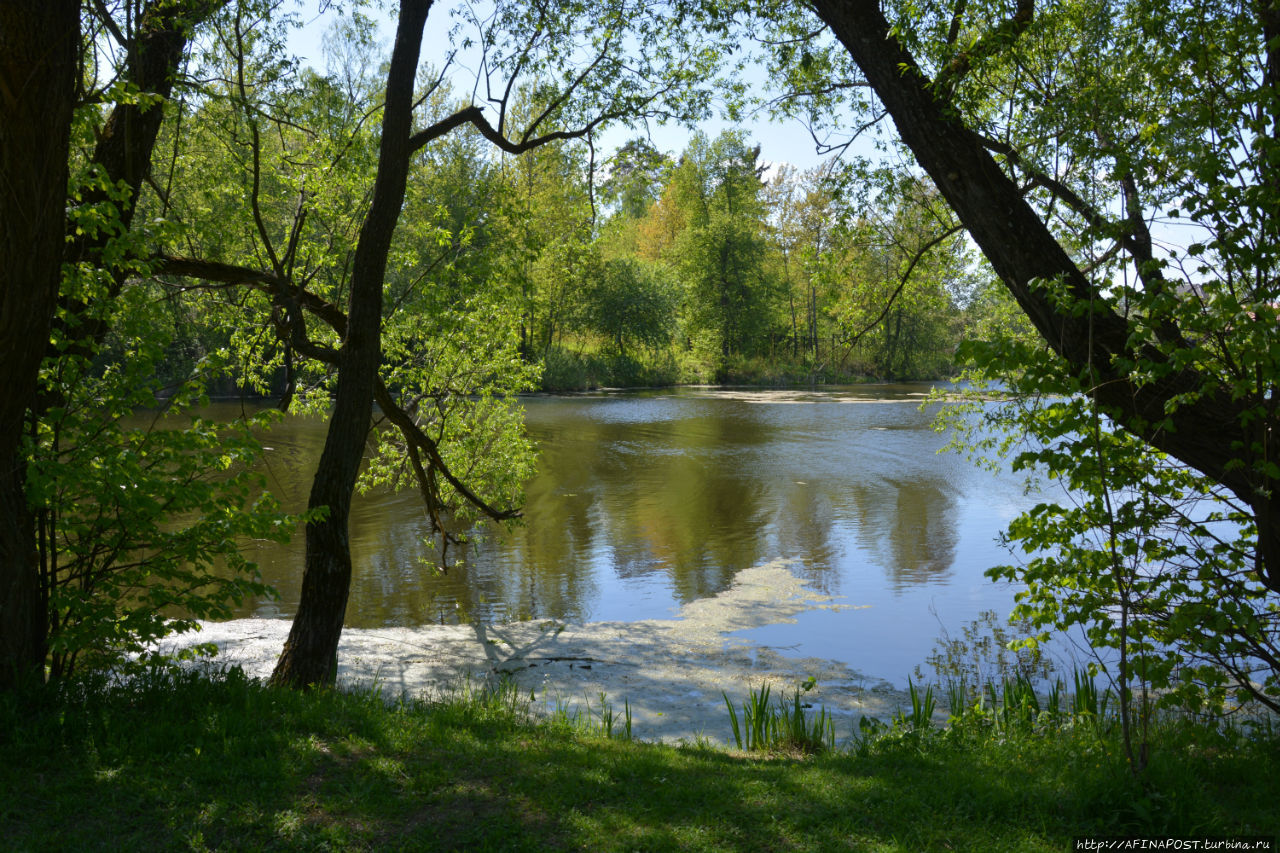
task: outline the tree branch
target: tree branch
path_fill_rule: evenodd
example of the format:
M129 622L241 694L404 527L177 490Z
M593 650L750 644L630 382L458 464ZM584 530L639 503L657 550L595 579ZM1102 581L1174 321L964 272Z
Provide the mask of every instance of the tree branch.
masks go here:
M164 257L155 262L155 273L252 287L268 294L294 300L297 305L323 321L341 337L346 337L347 317L337 306L310 292L294 287L273 273L235 265L187 258ZM493 520L501 521L520 517L519 509L502 510L491 506L454 475L441 456L436 442L421 429L411 415L399 404L379 376L375 383L374 398L382 412L398 428L409 447L415 447L428 457L431 470L436 470L464 499ZM339 360L338 351L302 340L292 342L301 354L335 366Z

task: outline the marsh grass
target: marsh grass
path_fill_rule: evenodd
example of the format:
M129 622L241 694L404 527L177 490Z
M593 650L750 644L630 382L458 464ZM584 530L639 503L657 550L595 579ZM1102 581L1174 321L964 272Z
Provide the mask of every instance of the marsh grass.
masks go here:
M1088 671L1077 668L1072 673L1072 692L1068 692L1062 678L1056 678L1040 691L1026 673L1016 672L972 688L961 678L948 679L944 687L949 714L948 725L984 724L999 733L1016 727L1085 724L1108 726L1112 724L1112 693L1107 689L1100 690ZM895 727L917 729L932 726L934 705L931 685L923 691L909 678L908 683L911 712L899 711L893 719Z
M600 692L598 708L596 715L597 720L593 722L589 701L585 702L586 713L579 723L585 734L596 734L607 739L632 740L632 716L629 700L624 698L623 714L621 718L617 717L612 705L604 692ZM615 731L615 727L619 722L620 726Z
M835 744L835 728L833 719L823 707L814 715L807 714L801 695L814 687L814 680L810 679L794 691L790 700L782 696L776 704L770 705L771 686L766 684L750 691L743 704L741 721L735 708L727 693L722 693L729 716L733 740L739 750L774 752L792 751L807 754L815 754L833 749Z
M1001 709L976 700L956 724L911 729L871 723L858 749L807 755L672 747L607 738L601 711L592 712L590 728L534 714L532 698L509 685L468 684L425 700L387 700L373 690L295 692L272 689L232 671L215 677L158 672L121 686L83 680L25 696L0 695L0 833L5 850L142 850L685 850L1062 851L1078 835L1274 835L1280 786L1280 740L1268 724L1207 726L1169 718L1153 722L1151 762L1140 779L1128 772L1114 726L1080 723L1091 715L1062 712L1056 723L1044 705L1035 721L995 727ZM626 729L615 717L614 735Z
M551 726L586 737L598 737L610 740L632 741L633 737L633 717L629 700L624 698L622 714L618 714L603 691L598 694L596 708L592 708L590 697L585 697L580 705L556 696L551 711L542 718L528 717L527 722ZM535 700L531 695L529 700L531 709Z
M895 724L906 728L915 729L927 728L932 725L936 704L932 685L927 686L922 693L912 679L908 678L908 693L911 706L910 714L900 710L894 717Z

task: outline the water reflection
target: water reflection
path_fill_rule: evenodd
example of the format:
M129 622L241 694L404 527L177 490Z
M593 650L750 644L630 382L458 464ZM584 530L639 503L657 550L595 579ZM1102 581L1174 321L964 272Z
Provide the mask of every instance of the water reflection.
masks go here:
M922 479L901 480L887 476L872 488L856 484L850 488L853 509L863 532L862 544L878 565L885 569L888 583L895 590L945 578L951 573L955 558L958 524L956 495L946 493L936 480Z
M926 387L867 386L818 392L743 392L698 389L525 399L527 427L541 447L539 474L529 485L524 525L512 531L492 530L443 576L426 565L425 518L414 493L363 495L353 505L352 538L355 574L346 624L359 627L458 621L545 618L608 620L665 617L679 604L721 592L743 568L785 558L814 588L875 609L844 612L828 631L831 614L800 623L809 633L787 644L820 643L822 654L844 653L854 665L879 632L920 635L912 641L893 635L887 644L909 658L899 664L890 653L874 671L898 679L926 654L938 628L933 609L954 629L982 609L1008 610L1012 594L985 581L981 571L1008 558L993 540L1005 521L1030 503L1015 480L977 470L955 454L937 454L945 439L931 430L932 414L918 408ZM303 507L325 431L321 421L293 418L270 433L267 469L274 490L291 506ZM300 535L293 548L261 547L254 554L282 601L248 603L242 615L290 615L296 605L302 564Z

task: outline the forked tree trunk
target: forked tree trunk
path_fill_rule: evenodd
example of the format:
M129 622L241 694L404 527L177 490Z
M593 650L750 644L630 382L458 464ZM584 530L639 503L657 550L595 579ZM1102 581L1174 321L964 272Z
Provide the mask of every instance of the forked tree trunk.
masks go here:
M331 684L336 677L337 653L352 576L352 566L348 532L350 504L371 421L373 395L380 359L380 335L383 280L392 237L404 198L409 164L412 102L422 32L432 0L403 0L388 76L377 174L371 206L363 224L354 258L347 332L341 348L335 405L309 501L309 508L327 507L327 517L307 525L305 563L299 607L271 681L278 685L300 688Z
M0 5L0 394L0 690L43 678L47 624L40 594L39 569L26 492L22 438L26 412L35 402L39 365L47 344L61 275L64 246L70 129L79 71L80 7L76 0L8 0Z

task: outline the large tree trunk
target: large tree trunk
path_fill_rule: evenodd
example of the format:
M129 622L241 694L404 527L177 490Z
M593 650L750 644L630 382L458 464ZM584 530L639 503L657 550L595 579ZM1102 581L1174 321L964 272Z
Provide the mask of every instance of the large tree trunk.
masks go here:
M43 675L48 627L48 578L41 578L32 514L25 490L25 457L21 450L21 433L28 411L37 418L52 401L38 399L37 378L41 357L45 355L64 262L95 261L112 234L75 235L66 224L70 125L78 94L81 8L79 2L34 0L0 5L0 143L0 244L6 248L0 262L3 314L0 325L0 461L0 687ZM168 97L192 26L230 0L188 0L149 4L140 18L122 77L142 91ZM130 193L118 204L120 227L129 228L164 114L159 105L118 104L101 130L91 162L116 186L126 185ZM74 318L88 306L68 303L65 323L78 326L79 351L88 354L108 330L101 319L80 323ZM81 200L85 205L106 201L106 193L94 189ZM124 272L115 273L116 289L124 282Z
M1094 398L1131 432L1222 484L1253 508L1258 522L1259 577L1269 588L1280 591L1280 485L1240 451L1261 441L1274 427L1246 416L1247 402L1235 399L1211 376L1172 367L1158 379L1140 383L1114 367L1112 357L1121 354L1167 366L1168 359L1149 346L1133 353L1130 344L1131 326L1122 316L1101 307L1103 300L1011 180L947 103L942 102L914 59L891 33L877 0L814 0L813 8L849 52L892 117L902 139L937 186L1045 341L1077 370L1094 372ZM1075 298L1101 306L1091 314L1079 315L1064 311L1038 282L1060 280Z
M77 0L14 0L0 4L0 389L0 553L0 690L43 677L46 631L31 518L26 495L22 437L26 413L36 395L39 365L48 339L60 278L63 257L70 129L79 73L80 9Z
M413 90L423 29L432 0L403 0L388 76L378 168L371 207L365 219L354 258L348 324L340 355L335 406L309 500L309 508L327 507L327 516L307 525L305 565L299 607L271 682L301 688L332 683L336 674L337 652L349 591L352 569L348 532L350 502L370 426L374 391L380 359L380 334L383 280L393 233L404 198L409 163Z

